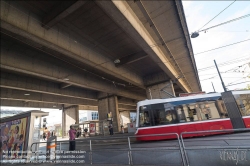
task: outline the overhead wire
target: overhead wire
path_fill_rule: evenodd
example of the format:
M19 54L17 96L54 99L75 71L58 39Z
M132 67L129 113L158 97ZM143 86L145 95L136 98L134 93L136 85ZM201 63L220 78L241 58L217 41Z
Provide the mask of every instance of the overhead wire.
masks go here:
M235 0L225 8L214 17L204 25L198 30L198 31L204 27L217 17L228 8L234 3L235 3L236 0Z
M194 73L191 71L189 72L185 72L182 74L185 74ZM248 62L241 65L244 65L250 62L250 61ZM227 73L228 71L224 72L220 72L223 73ZM202 76L200 73L199 76ZM241 60L244 61L246 60ZM227 64L230 65L232 64ZM208 68L207 70L209 70ZM203 72L202 70L201 72ZM233 73L235 73L234 71ZM215 67L215 66L214 65L214 67ZM199 71L198 70L198 72L199 72Z
M249 41L250 39L245 39L247 40L244 40L234 43L226 45L212 49L201 52L193 54L195 55L202 54L208 52L222 48L230 46L244 42Z
M244 79L246 78L242 78L237 80L236 80L232 82L228 83L228 85L232 85L231 84L239 81L240 80Z
M220 31L214 30L216 31L213 30L209 32L245 32L249 33L250 31L250 30L238 31L233 31L219 30Z
M217 64L219 65L217 66L222 66L229 65L233 63L235 63L247 60L248 59L250 60L250 57L247 57L247 58L241 59L239 58L233 59L232 60ZM211 68L215 68L214 64L213 66L204 67L204 68L197 69L198 71L199 72L200 72L211 69ZM244 57L246 56L242 56L241 58ZM250 56L250 55L246 55L249 56Z
M236 85L245 83L250 82L250 81L246 81L244 82L237 83L235 84L228 85L225 87Z
M244 15L242 16L228 21L215 25L205 29L197 31L198 32L206 31L213 28L226 24L236 21L238 21L239 20L250 16L250 14L246 14L248 15Z
M199 81L203 81L208 80L214 78L218 76L218 75L218 74L211 77L201 80ZM235 67L232 68L223 72L224 73L225 73L232 70L233 69L237 68ZM242 64L245 65L249 63L244 63L246 64ZM237 65L237 67L238 67L238 66ZM222 72L221 71L221 73L222 73Z
M223 72L219 72L222 74L232 74L232 73L237 74L241 74L243 73L237 72L225 72L227 73ZM198 76L200 77L210 75L214 75L219 73L208 73L210 74L204 74Z

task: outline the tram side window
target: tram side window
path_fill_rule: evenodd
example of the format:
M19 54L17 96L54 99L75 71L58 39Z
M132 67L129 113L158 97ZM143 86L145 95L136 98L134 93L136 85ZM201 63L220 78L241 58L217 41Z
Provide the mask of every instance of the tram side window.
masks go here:
M197 103L196 107L197 107L200 113L201 117L200 116L201 120L217 119L220 118L226 118L227 114L225 110L224 111L223 107L219 108L219 105L221 105L221 103L216 101L203 101L205 102L201 102Z
M216 106L218 109L220 116L220 118L228 118L228 114L224 103L222 100L223 99L218 99L220 100L217 100L215 104L216 104Z
M177 113L178 118L180 123L186 122L186 118L184 112L182 105L181 107L176 107L175 109Z
M202 118L198 117L197 110L195 106L195 103L192 103L183 105L182 104L184 112L186 119L187 122L192 121L190 122L194 121L202 120L200 119Z
M153 112L154 120L154 124L156 125L171 124L176 123L178 122L177 117L175 112L176 111L168 108L169 109L160 108L162 109L156 109L152 110Z
M169 123L177 123L178 122L177 117L175 111L176 110L165 110L166 114L166 122Z
M234 95L235 98L237 103L238 107L239 108L242 115L243 116L250 116L250 94L241 94L237 95Z
M155 125L158 125L165 124L166 120L165 119L165 110L163 109L154 109L153 112L153 117Z
M227 112L224 107L223 109L223 104L221 100L216 100L218 101L207 101L191 103L182 105L186 119L187 122L206 120L213 119L221 118L225 118L229 115L227 115Z

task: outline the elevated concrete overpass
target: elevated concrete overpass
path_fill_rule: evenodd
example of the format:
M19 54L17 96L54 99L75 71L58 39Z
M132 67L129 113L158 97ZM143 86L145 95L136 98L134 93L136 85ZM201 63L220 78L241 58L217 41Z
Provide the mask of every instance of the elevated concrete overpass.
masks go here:
M99 119L105 119L108 112L113 112L115 130L118 130L121 122L120 113L126 114L130 111L135 111L137 101L152 98L163 98L170 97L163 89L173 95L178 95L179 93L200 91L201 89L186 21L181 1L84 1L80 0L62 1L10 1L2 0L1 6L1 106L16 106L50 108L59 108L63 110L64 117L69 116L78 122L78 109L99 109ZM64 123L63 128L68 127Z

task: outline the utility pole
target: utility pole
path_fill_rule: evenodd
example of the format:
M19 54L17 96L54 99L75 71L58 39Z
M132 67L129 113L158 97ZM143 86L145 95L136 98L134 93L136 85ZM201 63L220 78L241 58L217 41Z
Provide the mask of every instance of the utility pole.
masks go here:
M214 92L216 92L214 87L213 82L212 83L211 81Z
M215 65L220 78L223 88L225 92L227 91L221 76L217 65L216 61L214 60Z

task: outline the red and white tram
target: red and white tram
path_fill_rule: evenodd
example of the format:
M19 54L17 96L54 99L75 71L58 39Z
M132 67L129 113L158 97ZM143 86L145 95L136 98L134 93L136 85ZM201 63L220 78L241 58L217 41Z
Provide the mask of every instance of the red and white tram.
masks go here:
M137 107L137 119L136 124L137 130L135 134L140 136L141 135L157 134L172 133L178 133L196 131L221 130L225 129L246 128L250 128L250 90L244 91L232 91L220 93L216 93L199 95L194 96L182 97L163 99L158 99L146 100L138 102ZM158 140L171 138L168 136L155 136L153 137L149 136L137 137L138 140ZM187 135L190 136L198 136L196 135Z

